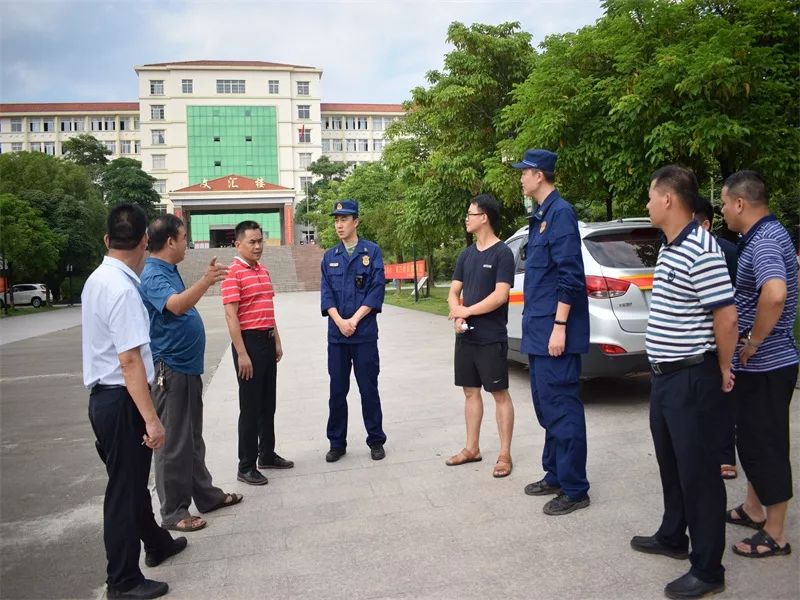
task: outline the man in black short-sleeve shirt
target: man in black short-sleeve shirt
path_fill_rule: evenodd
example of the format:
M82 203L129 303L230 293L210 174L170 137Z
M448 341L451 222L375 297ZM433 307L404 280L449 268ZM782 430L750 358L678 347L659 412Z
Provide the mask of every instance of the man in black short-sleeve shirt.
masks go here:
M510 474L512 467L510 448L514 417L513 405L508 391L507 338L508 296L514 281L514 259L511 251L494 233L499 220L499 204L492 195L484 194L473 198L466 216L466 231L476 236L476 242L464 250L458 258L448 298L450 310L449 318L453 320L456 337L454 362L455 372L455 385L462 386L465 395L466 447L446 461L448 467L480 461L479 435L483 411L481 387L493 395L496 405L496 415L500 440L500 453L493 472L494 477L504 477ZM463 292L463 305L460 300Z

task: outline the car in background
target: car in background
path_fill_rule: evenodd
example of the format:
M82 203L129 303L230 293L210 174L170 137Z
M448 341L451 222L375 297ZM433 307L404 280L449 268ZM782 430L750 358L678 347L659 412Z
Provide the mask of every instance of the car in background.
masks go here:
M614 221L578 224L585 272L590 322L590 351L583 356L581 377L585 378L612 377L648 371L649 365L645 349L645 336L655 265L661 243L661 232L652 226L648 218L633 218ZM529 226L524 226L506 241L514 254L516 267L515 280L509 299L508 335L509 359L527 365L527 356L520 353L525 261Z
M13 293L13 302L15 306L29 304L35 308L38 308L47 302L47 288L45 284L39 283L33 284L19 284L13 285L11 289Z

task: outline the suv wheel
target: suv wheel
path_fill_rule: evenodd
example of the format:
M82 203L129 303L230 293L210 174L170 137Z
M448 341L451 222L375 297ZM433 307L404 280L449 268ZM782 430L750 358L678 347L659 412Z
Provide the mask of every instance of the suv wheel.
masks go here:
M39 308L42 304L42 300L38 297L34 297L31 301L31 305L35 308Z

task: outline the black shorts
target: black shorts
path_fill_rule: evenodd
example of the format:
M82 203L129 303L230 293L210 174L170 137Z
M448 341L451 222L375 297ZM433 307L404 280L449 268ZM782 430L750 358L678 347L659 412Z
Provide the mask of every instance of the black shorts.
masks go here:
M789 408L798 374L797 364L764 372L737 372L733 391L738 411L736 422L736 444L742 468L763 504L768 506L789 500L793 494L790 454L790 423Z
M506 342L481 345L464 342L457 335L455 344L454 361L455 385L463 387L482 387L489 392L505 390L509 388L507 356L508 346Z

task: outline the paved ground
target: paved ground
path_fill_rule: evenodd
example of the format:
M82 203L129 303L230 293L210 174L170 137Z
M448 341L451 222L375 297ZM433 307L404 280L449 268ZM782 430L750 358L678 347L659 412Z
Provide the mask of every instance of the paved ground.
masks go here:
M81 315L80 305L69 307L60 307L56 310L39 313L31 310L29 314L20 315L4 319L0 323L0 346L18 341L67 329L80 325Z
M298 463L292 471L269 473L270 485L257 489L236 482L236 385L218 299L204 299L201 308L209 335L208 364L221 364L205 394L208 463L217 485L246 494L243 504L209 516L207 529L189 535L190 548L161 567L144 570L151 577L169 581L173 598L550 598L662 598L662 585L685 572L688 563L634 553L628 547L630 535L654 532L660 518L661 494L647 423L647 380L594 381L585 385L592 507L565 517L546 517L540 510L546 500L523 495L523 485L540 477L541 430L535 422L524 369L512 368L511 389L517 410L513 453L516 469L508 479L493 480L491 470L498 446L489 399L482 433L484 462L456 468L444 467L443 459L464 445L461 392L452 385L452 335L445 318L387 306L381 318L382 389L388 457L379 463L369 460L356 393L351 394L349 453L335 465L324 463L327 391L324 322L318 315L318 293L281 295L277 307L286 356L279 367L278 452ZM86 420L86 396L80 385L79 328L3 345L0 414L2 429L1 488L2 598L98 597L102 595L103 559L100 516L105 475L91 445L91 431ZM800 598L799 554L757 562L725 553L729 590L719 598ZM789 517L789 538L800 546L800 527L796 502ZM744 482L728 482L730 505L740 502ZM728 527L729 544L748 532ZM800 416L796 401L791 412L795 430Z

